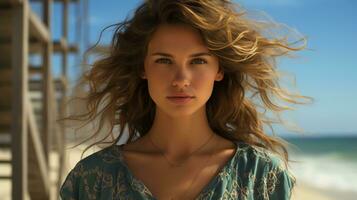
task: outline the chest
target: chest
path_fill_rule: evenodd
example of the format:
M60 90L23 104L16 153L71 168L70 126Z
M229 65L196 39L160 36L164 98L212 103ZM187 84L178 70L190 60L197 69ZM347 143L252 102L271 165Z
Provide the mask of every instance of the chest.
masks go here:
M125 161L134 178L140 180L156 199L193 199L199 195L217 176L221 169L229 162L235 151L232 149L209 156L211 155L197 157L193 157L185 162L183 166L175 167L170 166L165 158L160 155L154 156L144 156L127 153L125 156Z

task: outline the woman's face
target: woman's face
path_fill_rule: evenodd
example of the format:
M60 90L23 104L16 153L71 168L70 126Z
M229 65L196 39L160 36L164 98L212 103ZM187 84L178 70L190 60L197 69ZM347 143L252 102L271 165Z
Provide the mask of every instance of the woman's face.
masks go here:
M155 103L157 108L169 115L174 116L190 115L201 109L205 109L205 105L211 95L213 89L214 81L219 81L223 79L223 73L219 72L218 58L210 53L203 41L198 31L184 25L171 25L165 24L160 26L153 35L148 45L148 49L145 61L144 68L145 72L142 78L147 79L148 83L149 94ZM172 98L178 96L189 96L192 98Z

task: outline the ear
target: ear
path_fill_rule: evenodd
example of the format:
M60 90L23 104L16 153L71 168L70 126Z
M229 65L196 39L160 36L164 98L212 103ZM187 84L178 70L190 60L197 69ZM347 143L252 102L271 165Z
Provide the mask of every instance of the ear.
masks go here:
M223 70L220 70L216 75L215 79L216 81L220 81L224 78L224 74Z

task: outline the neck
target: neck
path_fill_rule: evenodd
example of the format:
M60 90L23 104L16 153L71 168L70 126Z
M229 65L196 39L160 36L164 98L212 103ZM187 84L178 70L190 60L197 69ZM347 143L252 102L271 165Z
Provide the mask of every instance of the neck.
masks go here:
M158 109L155 115L154 123L152 127L149 131L147 135L150 136L154 143L159 147L161 151L167 155L170 155L174 157L179 157L187 155L194 151L200 147L210 139L215 133L210 129L208 121L206 115L205 109L201 109L201 110L191 115L175 117L168 116L162 112ZM213 137L205 146L209 146L214 139ZM202 150L205 148L204 146Z

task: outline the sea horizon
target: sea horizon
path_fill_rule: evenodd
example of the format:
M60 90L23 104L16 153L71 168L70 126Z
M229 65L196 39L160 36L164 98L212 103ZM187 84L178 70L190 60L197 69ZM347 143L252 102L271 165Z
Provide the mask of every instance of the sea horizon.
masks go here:
M283 137L289 144L288 149L290 157L294 162L290 162L291 169L298 182L311 186L317 189L332 193L349 195L353 200L352 193L355 197L357 194L357 135L340 133L342 134L315 135L288 137Z

